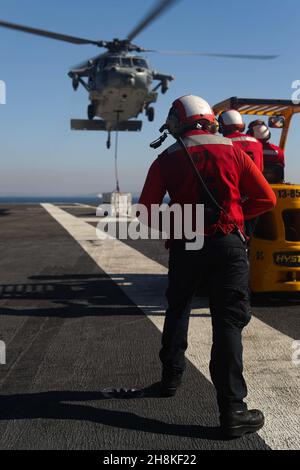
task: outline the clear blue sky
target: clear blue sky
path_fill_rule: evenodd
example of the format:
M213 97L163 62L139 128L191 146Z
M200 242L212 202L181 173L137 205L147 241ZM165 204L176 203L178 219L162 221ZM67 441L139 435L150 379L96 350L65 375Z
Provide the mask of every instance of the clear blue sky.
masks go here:
M160 98L156 106L156 121L150 124L145 120L142 134L122 133L120 137L120 177L122 190L138 192L141 188L148 168L155 155L148 145L158 134L157 130L164 121L171 102L179 96L190 93L202 96L212 104L231 96L266 98L291 98L291 82L300 78L299 26L300 5L298 0L276 0L243 2L239 0L206 2L201 0L183 0L169 12L141 34L135 42L144 47L165 49L200 50L211 52L280 54L280 58L271 62L251 61L238 61L210 58L148 55L154 69L177 76L169 92ZM7 104L0 107L1 162L0 195L46 195L89 194L114 189L113 150L107 151L105 147L106 133L74 133L69 130L69 118L86 118L87 95L84 90L74 93L67 75L69 67L99 52L92 46L76 46L49 40L0 28L0 80L5 80L7 87ZM42 0L1 0L1 19L79 36L107 40L117 37L124 38L152 4L152 0L141 2L137 0ZM295 118L287 150L287 175L292 182L300 182L300 147L299 118Z

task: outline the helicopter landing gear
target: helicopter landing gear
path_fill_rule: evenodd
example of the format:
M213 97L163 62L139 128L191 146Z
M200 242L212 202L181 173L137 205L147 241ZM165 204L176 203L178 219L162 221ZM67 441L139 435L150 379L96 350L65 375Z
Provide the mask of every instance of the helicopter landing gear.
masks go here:
M95 109L93 104L90 104L88 107L88 118L89 120L93 120L94 119L96 114L95 113Z
M108 139L106 143L107 149L110 149L111 147L111 132L109 132L108 135Z
M149 122L153 122L155 117L155 111L153 107L149 107L148 109L147 107L146 114L148 118Z

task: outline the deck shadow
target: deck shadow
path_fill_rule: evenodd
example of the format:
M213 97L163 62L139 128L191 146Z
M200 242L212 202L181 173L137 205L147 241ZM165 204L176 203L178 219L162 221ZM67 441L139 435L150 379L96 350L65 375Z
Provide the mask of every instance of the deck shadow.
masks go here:
M0 420L27 420L42 419L65 420L87 421L107 426L130 430L155 434L211 440L223 440L219 428L209 426L193 425L171 424L155 419L140 416L134 413L122 411L100 408L86 404L77 404L80 402L100 401L106 399L102 392L80 392L64 391L60 392L55 391L51 392L12 395L8 396L0 395Z
M161 300L164 296L167 279L165 275L139 274L118 274L112 280L105 274L91 274L35 276L29 278L31 282L22 284L6 284L0 285L0 315L72 318L87 316L117 316L144 315L144 311L151 316L164 316L166 305ZM137 306L131 299L130 290L135 290L138 286L145 286L147 293L148 302L143 300L143 310ZM198 299L193 308L207 309L206 299ZM205 311L192 313L192 317L210 317ZM130 296L125 295L121 288L123 283L125 284ZM149 285L152 289L149 295Z

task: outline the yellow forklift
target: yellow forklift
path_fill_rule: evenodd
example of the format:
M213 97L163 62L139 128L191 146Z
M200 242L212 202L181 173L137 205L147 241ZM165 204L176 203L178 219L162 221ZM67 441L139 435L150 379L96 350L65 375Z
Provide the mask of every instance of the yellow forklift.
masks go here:
M284 173L282 168L275 164L265 167L264 173L266 178L270 183L277 197L277 204L274 210L265 214L259 218L250 247L250 258L251 272L250 281L251 289L254 294L286 294L290 295L300 293L300 185L291 184L284 182ZM289 100L257 99L248 99L232 97L214 106L214 112L218 115L222 112L229 109L237 109L241 114L251 116L255 119L260 119L264 116L268 118L268 127L281 130L280 144L281 150L285 149L292 118L296 113L300 113L300 104L295 104Z

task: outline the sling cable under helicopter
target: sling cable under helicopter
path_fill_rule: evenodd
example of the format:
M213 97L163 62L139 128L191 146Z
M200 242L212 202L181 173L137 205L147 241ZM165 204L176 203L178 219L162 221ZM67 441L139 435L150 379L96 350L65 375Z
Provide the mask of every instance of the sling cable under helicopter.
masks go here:
M91 45L108 49L105 53L97 56L73 68L69 73L75 91L81 85L89 94L88 119L71 119L71 130L107 131L109 135L106 147L110 148L110 136L112 131L142 131L142 121L135 120L141 113L145 113L150 122L154 120L155 111L153 105L157 101L159 88L163 94L167 92L171 81L175 78L171 75L160 73L151 68L147 60L137 54L149 52L155 52L172 55L214 57L237 59L256 59L265 60L277 57L272 55L232 54L146 49L136 45L132 42L140 33L180 0L157 0L150 12L138 24L124 40L116 39L109 41L86 39L15 24L0 20L0 26L6 28L78 45ZM153 81L159 82L153 88ZM119 110L119 115L116 114L115 109Z
M115 176L116 188L115 192L120 193L119 173L118 162L118 156L119 138L119 132L118 125L116 130L115 147L115 159L114 157L115 163ZM118 112L118 116L117 125L119 122L119 114Z

